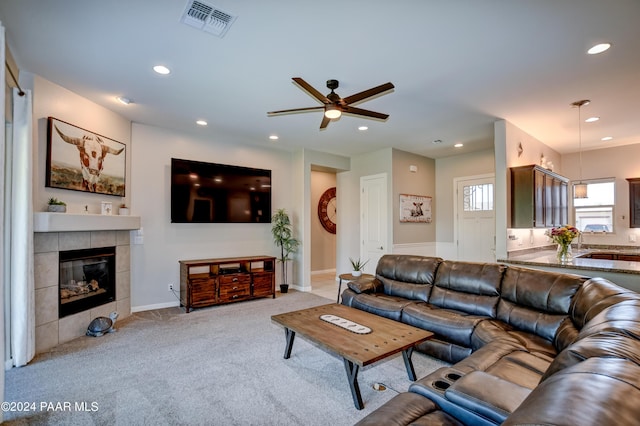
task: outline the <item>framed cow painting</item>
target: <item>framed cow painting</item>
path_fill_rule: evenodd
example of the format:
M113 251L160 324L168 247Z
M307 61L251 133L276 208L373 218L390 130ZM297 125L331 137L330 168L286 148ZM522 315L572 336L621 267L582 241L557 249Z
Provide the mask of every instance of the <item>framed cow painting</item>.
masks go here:
M431 206L432 202L432 197L427 196L404 194L400 194L400 222L428 223L432 223L432 210Z
M126 145L122 143L49 116L48 120L47 143L47 159L46 186L50 187L97 193L118 196L125 196L126 181L125 177L126 163Z

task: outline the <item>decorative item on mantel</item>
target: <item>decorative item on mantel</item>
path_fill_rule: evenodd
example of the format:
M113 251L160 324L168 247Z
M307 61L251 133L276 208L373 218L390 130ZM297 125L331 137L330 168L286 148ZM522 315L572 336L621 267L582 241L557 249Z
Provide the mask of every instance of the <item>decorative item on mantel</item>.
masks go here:
M51 197L48 201L48 211L50 212L54 212L65 213L66 211L66 203L57 199L58 198Z
M129 208L125 205L127 204L122 203L119 208L118 214L122 216L126 216L129 215Z
M554 227L544 233L554 241L557 245L557 259L559 263L569 263L572 259L572 249L571 242L580 235L580 231L576 228L570 225L566 225L562 227Z

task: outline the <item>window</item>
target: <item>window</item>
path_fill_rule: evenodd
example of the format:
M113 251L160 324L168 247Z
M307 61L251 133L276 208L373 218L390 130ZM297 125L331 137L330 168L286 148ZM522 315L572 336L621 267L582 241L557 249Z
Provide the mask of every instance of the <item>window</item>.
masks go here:
M613 223L614 225L615 183L614 178L595 181L587 181L587 198L574 198L573 202L575 218L575 226L581 231L585 233L612 233L614 230Z
M464 211L489 211L493 210L493 203L494 199L493 190L493 184L480 184L478 185L464 186L463 203Z

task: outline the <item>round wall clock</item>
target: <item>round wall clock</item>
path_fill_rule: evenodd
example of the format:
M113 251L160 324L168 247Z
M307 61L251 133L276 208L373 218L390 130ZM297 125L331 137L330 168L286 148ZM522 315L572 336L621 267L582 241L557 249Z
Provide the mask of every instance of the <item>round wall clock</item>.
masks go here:
M332 187L325 191L320 198L318 205L318 215L321 225L329 232L335 234L336 232L336 188Z

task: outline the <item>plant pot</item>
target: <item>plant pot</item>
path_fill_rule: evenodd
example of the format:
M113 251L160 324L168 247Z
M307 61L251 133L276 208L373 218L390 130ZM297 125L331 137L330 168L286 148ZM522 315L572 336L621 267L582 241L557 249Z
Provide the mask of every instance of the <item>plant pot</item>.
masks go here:
M66 211L66 205L58 205L50 204L52 205L48 205L48 211L51 212L65 213Z
M123 207L119 208L118 214L124 216L128 216L129 214L129 208L121 208Z
M288 293L289 284L280 284L280 289L281 293Z
M362 271L352 271L351 274L352 276L357 277L361 276L362 275Z

